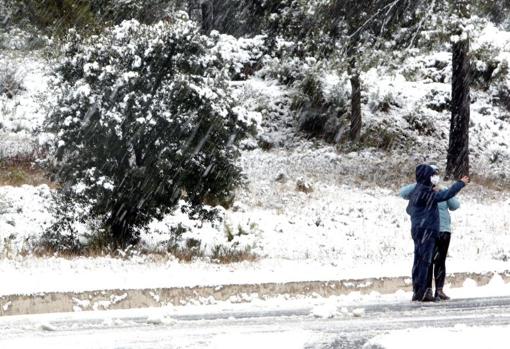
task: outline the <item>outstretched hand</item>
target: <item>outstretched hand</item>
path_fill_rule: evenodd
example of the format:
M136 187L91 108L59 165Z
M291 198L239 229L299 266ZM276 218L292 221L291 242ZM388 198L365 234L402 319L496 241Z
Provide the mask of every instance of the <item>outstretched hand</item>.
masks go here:
M470 181L470 180L469 176L464 176L460 179L463 183L467 185Z

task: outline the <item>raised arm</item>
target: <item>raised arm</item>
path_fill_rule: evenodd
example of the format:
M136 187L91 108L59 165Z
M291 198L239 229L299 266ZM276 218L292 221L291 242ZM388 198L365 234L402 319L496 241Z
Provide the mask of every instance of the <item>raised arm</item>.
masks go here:
M452 198L469 182L469 177L465 176L459 181L458 181L451 186L448 190L444 190L439 192L435 192L434 197L434 201L439 202L446 201Z

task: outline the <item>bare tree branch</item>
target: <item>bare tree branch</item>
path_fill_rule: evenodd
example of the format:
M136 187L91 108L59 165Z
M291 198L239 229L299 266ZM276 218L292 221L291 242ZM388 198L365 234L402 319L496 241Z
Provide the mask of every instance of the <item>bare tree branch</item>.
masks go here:
M423 17L419 23L409 44L408 47L409 48L413 46L414 42L421 31L421 29L426 20L430 17L433 12L436 2L436 0L432 0L432 1L429 7L426 15L424 16Z

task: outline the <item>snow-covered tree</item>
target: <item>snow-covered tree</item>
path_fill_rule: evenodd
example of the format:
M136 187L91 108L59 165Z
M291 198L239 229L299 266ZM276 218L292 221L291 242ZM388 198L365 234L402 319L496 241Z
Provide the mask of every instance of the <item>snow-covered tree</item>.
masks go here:
M420 10L428 14L431 6L422 1L400 0L355 1L345 0L289 0L281 3L276 12L271 15L266 30L269 38L276 38L272 47L285 47L286 52L281 55L303 60L302 66L311 61L316 61L318 66L336 67L339 77L346 72L351 84L350 109L349 113L350 125L350 139L356 143L360 138L362 127L361 103L362 83L360 74L387 57L389 52L414 41L416 33L428 15L419 15Z
M351 141L355 142L359 141L362 127L361 102L361 86L360 75L361 71L369 67L373 60L372 56L378 51L388 51L394 49L403 40L401 36L404 28L411 33L417 30L418 25L415 20L417 12L423 9L422 1L397 0L358 1L354 0L326 0L323 5L318 7L318 13L323 20L324 26L323 30L330 35L338 48L336 54L341 66L347 70L351 84L351 102L350 135Z
M251 121L244 110L236 106L229 91L222 62L212 48L214 41L199 33L197 26L181 13L167 21L148 26L132 20L107 30L101 35L84 39L76 33L71 34L64 49L64 57L57 69L59 99L47 122L47 129L55 135L49 162L50 168L60 186L60 195L72 198L73 203L86 208L86 218L94 217L115 245L122 246L136 242L136 230L155 218L160 218L174 207L182 197L198 208L205 200L209 203L228 203L236 186L242 179L240 168L236 165L237 145L250 129Z

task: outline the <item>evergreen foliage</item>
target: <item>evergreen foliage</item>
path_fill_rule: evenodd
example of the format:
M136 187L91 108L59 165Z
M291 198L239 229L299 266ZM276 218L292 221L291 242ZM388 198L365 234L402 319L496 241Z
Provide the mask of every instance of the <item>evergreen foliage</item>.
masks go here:
M100 225L116 246L125 246L137 242L136 231L154 218L160 219L174 207L181 198L186 198L193 206L200 207L203 202L227 204L232 200L233 189L242 181L241 172L235 161L238 155L237 144L248 132L251 121L244 110L235 106L225 80L226 75L217 54L210 54L214 42L198 33L198 28L185 18L175 16L169 21L147 26L133 20L107 30L101 35L84 39L75 32L71 33L64 50L64 57L57 70L60 77L57 85L60 97L47 123L47 130L56 135L48 163L51 171L61 186L59 193L71 202L85 210L85 215L100 219ZM67 206L72 216L72 205Z
M83 33L99 33L105 26L119 24L125 20L135 19L143 23L150 24L166 18L170 18L170 14L185 7L186 0L5 0L5 4L0 7L0 24L7 25L17 24L26 28L32 26L49 35L59 37L65 36L69 29L74 28Z
M6 0L10 5L12 16L9 20L13 22L32 25L48 34L64 35L68 29L74 27L82 29L95 27L96 23L96 19L92 11L88 0Z

